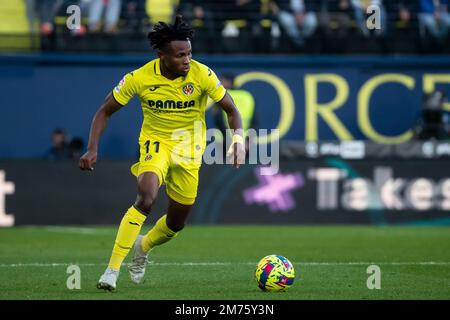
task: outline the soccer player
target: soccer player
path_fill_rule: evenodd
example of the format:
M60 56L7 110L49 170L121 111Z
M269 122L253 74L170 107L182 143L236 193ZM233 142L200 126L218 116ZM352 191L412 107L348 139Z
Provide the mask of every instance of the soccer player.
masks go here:
M245 161L245 153L243 142L241 117L233 101L212 70L206 66L192 59L191 39L194 31L183 21L181 16L177 16L173 25L160 22L153 27L148 36L152 48L157 49L158 57L142 67L127 74L106 98L103 104L95 114L91 125L87 152L79 159L79 167L83 170L92 170L97 161L97 152L100 137L111 115L126 105L132 97L137 95L140 99L144 117L139 139L140 151L140 161L131 167L131 172L137 177L138 191L136 201L125 214L120 224L108 267L97 284L97 288L111 291L116 289L116 283L122 262L133 246L133 258L128 270L132 281L139 284L144 276L148 253L155 247L172 239L182 230L197 194L198 176L202 156L206 145L205 110L208 96L220 105L227 114L230 127L234 130L233 140L227 154L236 168ZM166 212L146 235L139 235L141 227L149 214L162 184L166 185L169 204Z

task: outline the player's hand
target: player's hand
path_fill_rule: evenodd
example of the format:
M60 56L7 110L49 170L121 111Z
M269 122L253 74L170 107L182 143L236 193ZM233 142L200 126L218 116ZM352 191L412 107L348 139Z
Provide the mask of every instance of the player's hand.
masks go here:
M229 157L232 159L232 163L235 168L239 168L241 164L245 164L245 157L246 153L245 148L243 144L239 142L236 142L231 145L227 153L227 157Z
M97 152L95 151L88 151L80 158L79 163L79 168L82 170L88 170L93 171L94 169L94 165L96 164L97 158Z

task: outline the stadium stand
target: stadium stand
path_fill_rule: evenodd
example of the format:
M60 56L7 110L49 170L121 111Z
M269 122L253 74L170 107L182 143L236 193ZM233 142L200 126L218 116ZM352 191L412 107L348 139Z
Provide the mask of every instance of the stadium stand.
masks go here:
M5 0L0 2L0 50L3 51L30 50L38 44L33 43L33 38L31 37L33 25L28 16L27 6L25 1Z
M206 1L188 0L131 0L113 1L120 6L120 15L113 33L92 26L90 22L96 1L82 0L77 2L82 12L80 33L68 30L66 23L68 16L66 12L67 6L75 2L64 0L34 1L36 0L18 1L7 0L0 3L2 19L0 23L0 33L3 38L11 41L2 41L2 50L30 50L37 46L43 51L72 52L105 52L141 53L149 51L146 36L151 25L158 21L170 22L177 13L183 14L196 28L196 53L251 53L298 54L431 54L449 53L450 49L450 41L444 27L439 37L433 36L433 30L429 24L425 24L424 10L429 10L429 0L404 1L400 0L385 1L373 0L369 1L349 0L285 0ZM369 31L361 26L369 15L365 13L366 3L378 5L381 11L382 29ZM39 34L34 26L39 21L41 5L51 3L54 27L50 32L41 29ZM444 5L440 11L443 18L449 15Z

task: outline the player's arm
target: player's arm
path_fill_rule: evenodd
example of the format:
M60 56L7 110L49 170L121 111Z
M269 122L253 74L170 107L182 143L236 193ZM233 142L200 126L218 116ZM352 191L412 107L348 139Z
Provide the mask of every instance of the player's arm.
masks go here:
M225 112L227 115L229 127L233 130L233 138L232 143L227 153L227 156L232 156L233 161L233 165L237 168L245 161L245 151L243 133L241 116L238 110L235 105L233 100L229 94L225 93L224 97L217 103Z
M81 170L92 170L97 160L97 154L99 142L101 136L103 132L107 125L109 119L113 113L114 113L123 106L117 102L111 93L109 93L106 98L104 102L98 110L95 115L92 122L90 130L88 146L87 147L87 152L80 158L79 162L79 166Z

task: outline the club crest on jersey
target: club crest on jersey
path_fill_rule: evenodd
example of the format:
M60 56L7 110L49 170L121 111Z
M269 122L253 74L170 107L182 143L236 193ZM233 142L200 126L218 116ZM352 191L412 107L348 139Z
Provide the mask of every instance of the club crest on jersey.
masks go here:
M194 88L193 84L190 83L183 86L182 90L185 95L189 96L194 92Z

